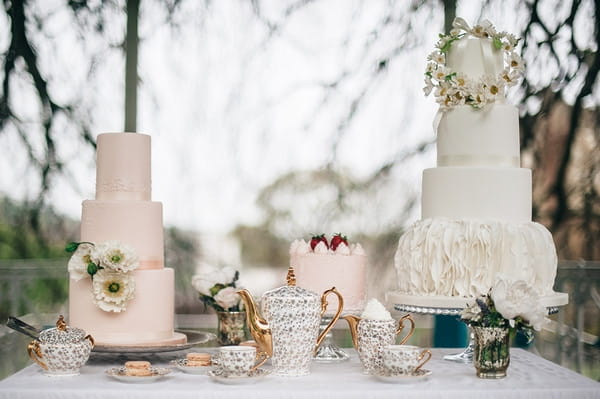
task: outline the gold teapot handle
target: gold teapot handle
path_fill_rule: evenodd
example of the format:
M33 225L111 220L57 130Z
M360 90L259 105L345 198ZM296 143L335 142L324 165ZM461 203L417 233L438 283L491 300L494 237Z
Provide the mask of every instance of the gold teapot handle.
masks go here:
M338 320L340 316L343 309L343 297L335 287L330 288L332 289L327 290L322 294L321 299L321 318L326 311L328 304L326 297L330 294L335 294L338 298L338 308L334 316L330 322L325 328L318 336L316 345L315 350L318 348L322 341L333 326Z
M31 342L30 342L27 349L29 357L41 367L45 370L49 370L46 364L42 361L43 356L39 345L39 341L35 340Z
M410 314L408 314L404 316L399 320L397 331L396 329L396 335L398 335L403 331L404 327L404 321L408 321L410 324L410 329L407 335L401 340L400 345L401 345L405 344L412 335L414 331L415 327L415 323Z

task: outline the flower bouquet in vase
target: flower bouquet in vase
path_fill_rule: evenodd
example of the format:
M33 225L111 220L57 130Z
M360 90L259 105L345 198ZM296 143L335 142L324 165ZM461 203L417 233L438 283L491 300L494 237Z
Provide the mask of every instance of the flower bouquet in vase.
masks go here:
M228 267L221 269L216 269L212 268L192 277L192 286L198 291L200 300L207 306L212 308L216 311L218 323L217 328L217 340L220 345L237 345L246 340L246 315L242 308L241 298L237 293L237 282L239 278L239 271Z
M473 362L479 378L504 378L510 361L510 337L518 330L525 334L530 342L533 338L533 330L539 331L547 321L547 310L540 302L539 297L525 281L513 281L503 278L499 278L491 289L488 294L476 299L474 303L467 306L461 314L461 319L472 328L475 339Z

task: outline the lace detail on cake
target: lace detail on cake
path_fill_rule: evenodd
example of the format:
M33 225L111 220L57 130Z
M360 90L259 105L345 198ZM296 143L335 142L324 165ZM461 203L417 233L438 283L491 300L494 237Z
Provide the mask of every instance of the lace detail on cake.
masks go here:
M141 184L135 181L117 178L119 179L111 179L110 181L98 182L96 186L96 199L110 199L125 200L129 199L134 200L149 200L150 196L151 188L150 184Z
M150 185L141 184L125 179L116 178L106 182L102 182L98 183L96 187L97 191L108 192L150 192Z
M414 295L430 295L472 297L487 293L493 284L495 276L501 273L526 282L532 286L538 295L542 296L551 294L557 267L557 257L551 234L545 227L535 222L521 223L496 222L492 221L453 220L442 218L420 220L409 228L400 239L395 258L395 266L398 278L399 292Z

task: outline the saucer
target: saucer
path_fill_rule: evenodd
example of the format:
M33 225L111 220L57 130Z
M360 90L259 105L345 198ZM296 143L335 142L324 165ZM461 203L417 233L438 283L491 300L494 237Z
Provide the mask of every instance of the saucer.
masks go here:
M390 374L384 371L373 376L380 381L387 383L407 384L426 380L432 373L430 370L420 369L415 372L411 374Z
M211 365L207 366L188 366L188 361L184 358L182 359L177 359L170 362L170 364L174 366L181 371L191 374L202 375L207 375L209 371L213 370L214 366Z
M241 376L236 375L232 375L221 369L214 369L208 372L208 376L215 381L224 384L231 385L250 384L258 382L266 376L270 374L270 370L260 369L260 368Z
M106 370L106 374L122 382L133 383L149 383L154 382L159 379L171 372L171 370L167 368L153 367L150 368L151 374L147 376L137 376L127 375L125 367L114 367Z

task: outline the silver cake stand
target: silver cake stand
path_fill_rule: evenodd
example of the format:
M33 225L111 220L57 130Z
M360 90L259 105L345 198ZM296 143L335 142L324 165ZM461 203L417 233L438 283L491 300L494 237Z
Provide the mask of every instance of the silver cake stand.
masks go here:
M394 309L398 311L403 312L426 315L436 315L459 316L466 306L469 299L465 298L429 297L409 296L393 292L388 294L388 303L393 303ZM474 334L471 328L468 326L469 341L467 347L460 353L448 355L444 356L444 360L462 363L472 363L474 348ZM557 313L560 306L565 306L568 302L568 294L560 293L555 293L555 295L541 298L542 302L546 307L549 315ZM418 303L426 303L426 305L421 305Z

